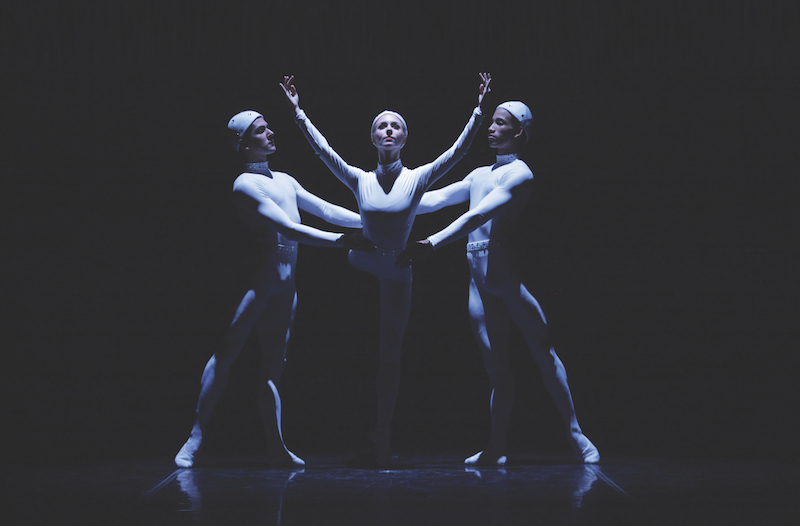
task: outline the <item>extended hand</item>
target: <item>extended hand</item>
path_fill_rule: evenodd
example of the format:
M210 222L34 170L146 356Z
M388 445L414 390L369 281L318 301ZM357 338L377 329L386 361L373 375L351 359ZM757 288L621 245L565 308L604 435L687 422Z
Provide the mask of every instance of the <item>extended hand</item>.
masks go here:
M354 250L358 250L366 252L375 252L376 248L373 242L364 236L361 229L343 234L340 240L345 248Z
M428 239L424 239L410 244L397 256L396 265L401 268L407 268L414 262L425 258L433 252L434 248Z
M294 75L289 76L283 76L283 82L279 83L285 94L288 102L292 107L296 109L299 105L299 96L297 92L296 88L293 84Z
M490 85L491 81L491 77L490 73L486 72L487 73L479 73L481 79L481 83L479 87L478 106L481 106L483 100L486 94L491 91Z

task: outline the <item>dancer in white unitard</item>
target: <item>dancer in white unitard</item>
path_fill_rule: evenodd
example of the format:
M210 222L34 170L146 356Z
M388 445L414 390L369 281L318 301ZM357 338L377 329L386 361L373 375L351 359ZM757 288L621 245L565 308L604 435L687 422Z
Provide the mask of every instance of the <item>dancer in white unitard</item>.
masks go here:
M371 129L371 139L378 152L378 167L370 172L348 164L335 152L299 106L299 98L291 76L285 77L281 85L288 101L295 111L295 119L314 150L339 180L349 187L355 196L363 223L364 235L376 244L376 253L349 252L349 261L353 266L376 276L380 284L380 324L379 369L377 379L377 422L369 436L377 448L376 464L390 465L390 427L399 385L401 345L408 321L411 301L411 268L396 268L395 259L407 242L422 194L465 155L482 119L481 104L485 94L489 91L490 75L482 73L477 105L464 129L454 144L434 161L414 169L404 167L400 159L401 150L406 142L408 131L405 121L398 113L386 110L374 119Z
M409 245L397 258L398 266L402 268L428 255L436 248L468 234L467 255L471 277L469 289L469 311L474 334L481 349L491 384L491 432L488 445L484 450L465 460L466 464L497 465L506 463L506 438L514 395L514 384L508 354L509 323L513 320L520 329L542 373L545 386L552 397L567 428L568 439L578 459L585 463L599 462L599 451L582 432L577 420L564 366L549 343L545 317L540 305L521 282L509 260L508 244L520 226L518 220L531 195L533 175L527 164L518 158L518 152L530 135L531 113L527 106L515 100L499 105L493 115L488 131L489 146L497 150L496 164L475 169L461 181L424 195L418 213L432 212L444 207L469 201L469 210L441 231L423 240Z
M361 228L361 217L350 210L331 204L308 192L293 178L286 173L270 170L266 157L276 151L273 135L262 115L250 110L235 115L228 124L246 171L234 180L233 188L235 205L243 222L252 233L260 249L259 264L249 289L239 304L223 345L209 360L202 375L195 422L189 438L175 457L176 466L187 468L193 466L212 412L227 382L230 369L254 329L262 353L257 392L260 409L266 432L269 462L277 466L297 466L305 463L284 446L281 429L281 402L277 388L285 363L285 353L296 308L295 273L298 242L321 246L373 250L373 245L358 232L347 234L327 232L301 224L299 208L338 226Z

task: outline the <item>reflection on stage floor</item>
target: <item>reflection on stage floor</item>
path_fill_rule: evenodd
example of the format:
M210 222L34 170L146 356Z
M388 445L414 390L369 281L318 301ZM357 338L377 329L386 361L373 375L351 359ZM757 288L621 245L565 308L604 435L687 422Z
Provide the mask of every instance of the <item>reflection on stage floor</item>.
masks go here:
M356 469L345 466L346 458L308 456L305 469L270 469L264 462L251 458L218 458L192 469L174 469L169 461L135 462L78 467L17 468L4 472L4 495L9 498L13 521L5 524L65 524L166 525L197 524L275 525L344 524L396 525L580 524L650 525L685 524L796 524L800 511L797 501L796 465L770 462L605 459L600 465L581 465L560 457L526 457L501 468L466 468L456 456L398 456L392 469Z

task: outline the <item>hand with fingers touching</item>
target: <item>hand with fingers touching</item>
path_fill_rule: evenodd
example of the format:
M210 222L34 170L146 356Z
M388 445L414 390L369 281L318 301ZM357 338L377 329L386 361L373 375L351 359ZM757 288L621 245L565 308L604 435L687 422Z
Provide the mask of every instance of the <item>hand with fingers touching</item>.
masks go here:
M487 94L491 91L490 85L491 81L491 74L487 72L485 73L478 73L481 78L481 83L479 87L478 106L480 107L485 96Z
M283 90L288 102L292 107L294 109L298 108L299 104L299 96L297 92L296 88L293 83L294 75L283 76L283 82L279 83L279 84Z
M427 238L407 245L405 249L397 256L396 265L401 268L407 268L413 263L421 260L429 256L433 252L434 247Z

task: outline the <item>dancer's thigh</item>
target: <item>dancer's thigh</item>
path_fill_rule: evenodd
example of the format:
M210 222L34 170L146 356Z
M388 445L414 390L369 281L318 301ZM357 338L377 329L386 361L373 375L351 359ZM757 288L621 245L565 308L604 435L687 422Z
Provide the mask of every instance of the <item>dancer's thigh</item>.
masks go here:
M408 322L411 304L411 295L412 285L410 279L406 280L380 279L381 317L382 332L387 331L402 338L404 332Z
M506 372L510 367L508 354L509 328L510 324L508 311L502 297L493 294L479 286L475 280L471 278L469 293L469 310L472 329L482 353L486 369L492 374Z
M262 353L262 364L275 372L279 376L285 360L288 343L296 309L297 295L294 287L287 287L283 291L270 295L256 327L256 333L257 341Z
M550 347L545 317L542 309L538 302L522 283L515 281L507 286L503 292L503 297L511 317L522 333L524 338L534 353L547 351Z

